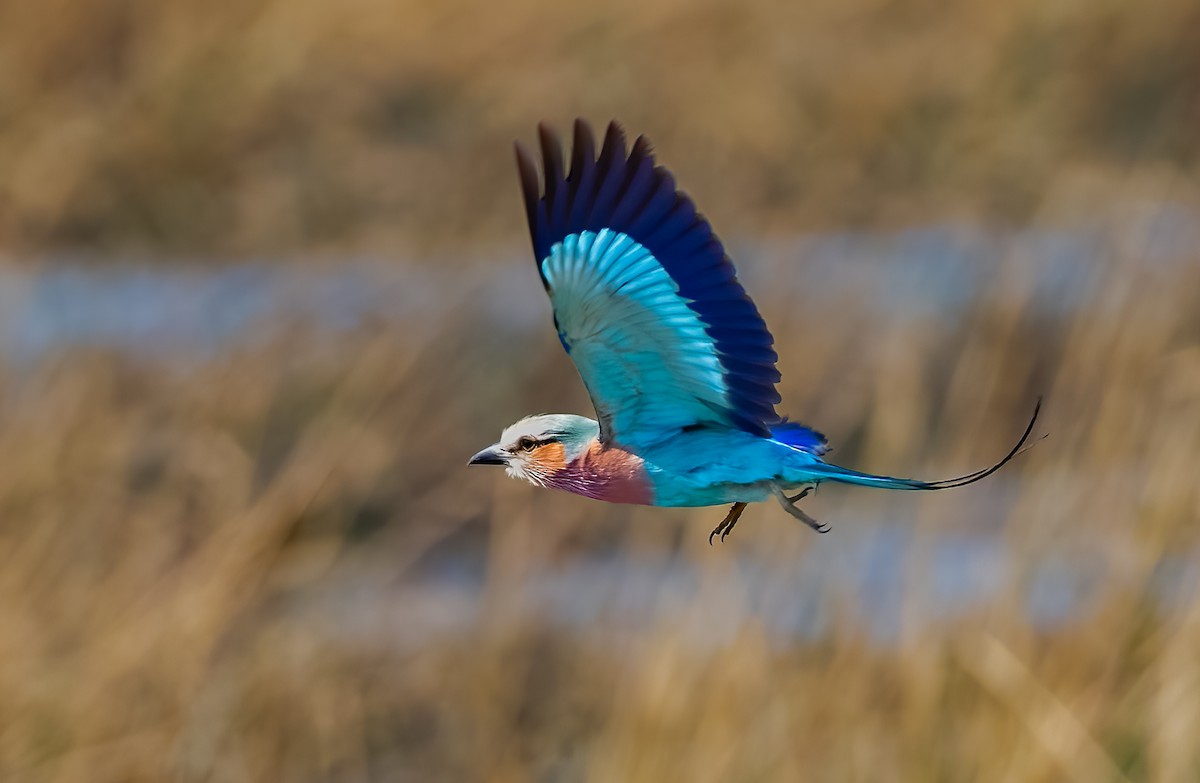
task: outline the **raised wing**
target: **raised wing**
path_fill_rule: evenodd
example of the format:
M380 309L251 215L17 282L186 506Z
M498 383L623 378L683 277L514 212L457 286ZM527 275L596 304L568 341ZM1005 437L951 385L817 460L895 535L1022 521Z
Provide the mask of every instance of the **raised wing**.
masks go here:
M518 143L516 155L536 260L552 304L558 336L577 367L599 416L602 440L634 445L651 443L691 426L726 426L769 438L779 419L773 407L780 399L775 387L779 379L772 336L740 283L720 241L666 169L655 165L648 141L639 136L627 158L624 134L616 122L609 125L598 159L590 126L576 120L570 175L565 175L560 142L544 124L539 126L545 185L542 191L534 158Z

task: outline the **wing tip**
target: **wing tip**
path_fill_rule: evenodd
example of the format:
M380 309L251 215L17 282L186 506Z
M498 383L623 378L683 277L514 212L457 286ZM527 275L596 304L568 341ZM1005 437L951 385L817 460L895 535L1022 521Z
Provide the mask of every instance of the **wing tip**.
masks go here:
M537 127L539 140L543 156L544 170L548 189L551 184L561 177L563 166L563 158L561 142L557 134L547 122L541 121Z
M654 166L654 155L653 146L649 139L645 134L640 134L635 140L629 156L631 164L636 160L640 165L640 161L647 160Z
M534 157L518 139L514 144L514 151L531 240L534 245L535 252L537 252L537 236L538 228L537 213L540 196L540 190L537 167Z

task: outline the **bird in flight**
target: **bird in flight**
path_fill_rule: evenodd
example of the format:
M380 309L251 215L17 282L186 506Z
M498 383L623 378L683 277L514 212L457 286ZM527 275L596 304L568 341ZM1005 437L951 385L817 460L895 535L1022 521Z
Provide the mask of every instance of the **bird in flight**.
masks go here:
M504 465L511 476L603 501L667 507L699 507L732 504L726 516L708 537L725 539L749 503L775 498L786 512L819 533L830 530L795 505L816 486L827 481L895 490L941 490L973 483L993 474L1017 454L1034 428L1040 400L1023 435L1002 460L987 468L949 480L927 481L868 474L823 461L830 446L820 432L776 414L778 371L772 337L712 228L665 168L656 165L648 140L640 135L627 154L625 134L615 121L609 125L598 155L590 126L577 119L568 173L559 139L545 124L539 125L543 181L532 155L517 141L516 159L537 268L551 303L559 339L576 366L594 406L597 420L570 414L530 415L505 429L499 441L474 455L469 464Z

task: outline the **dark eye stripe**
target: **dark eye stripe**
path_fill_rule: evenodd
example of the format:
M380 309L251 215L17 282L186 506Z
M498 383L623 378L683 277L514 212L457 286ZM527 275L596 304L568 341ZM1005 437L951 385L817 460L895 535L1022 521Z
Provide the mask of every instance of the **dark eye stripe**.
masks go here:
M546 436L540 439L529 436L523 436L517 442L517 447L522 450L528 451L552 443L559 442L559 436Z

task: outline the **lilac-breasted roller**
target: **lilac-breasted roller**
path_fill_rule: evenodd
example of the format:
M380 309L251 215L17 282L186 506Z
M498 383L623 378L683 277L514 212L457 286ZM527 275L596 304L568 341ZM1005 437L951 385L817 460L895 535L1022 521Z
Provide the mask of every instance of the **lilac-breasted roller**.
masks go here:
M611 122L598 157L590 126L576 120L570 170L566 173L560 141L544 124L539 126L544 186L539 183L536 161L518 141L516 157L535 259L551 303L558 336L586 386L599 420L568 414L537 415L523 419L505 429L498 442L474 455L469 463L504 465L511 476L604 501L670 507L733 506L709 537L729 534L747 504L774 497L789 514L821 533L829 530L794 504L825 481L899 490L938 490L970 484L995 472L1018 452L1034 428L1038 407L1017 444L994 466L950 480L926 481L869 474L826 463L827 439L816 430L776 415L778 373L772 335L740 283L720 241L666 169L656 165L648 141L639 136L628 155L623 130Z

